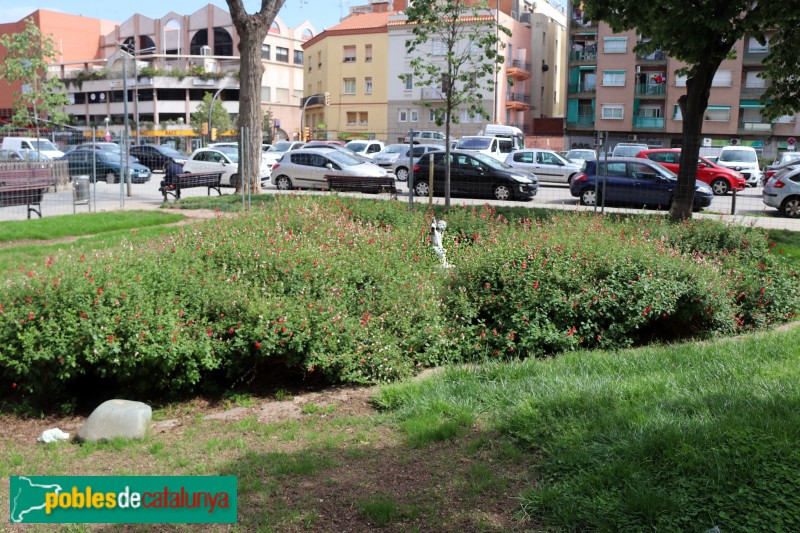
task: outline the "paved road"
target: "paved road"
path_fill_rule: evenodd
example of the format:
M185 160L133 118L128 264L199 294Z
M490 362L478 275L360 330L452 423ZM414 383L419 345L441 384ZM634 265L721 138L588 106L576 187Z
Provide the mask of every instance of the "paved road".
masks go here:
M90 204L74 205L71 186L61 187L58 192L48 192L43 200L42 211L45 217L60 214L69 214L75 212L157 209L163 205L163 198L158 189L163 174L157 172L147 184L131 184L131 197L127 193L127 186L118 184L109 185L101 181L90 187ZM765 207L761 200L761 187L747 189L736 196L736 216L730 216L734 196L730 195L714 198L713 204L698 216L722 219L727 221L773 228L782 228L800 231L800 220L792 220L778 214L776 210ZM567 186L543 185L533 201L525 202L507 202L453 198L452 205L491 203L501 205L516 205L574 210L594 210L578 205L577 199L570 196ZM0 220L24 220L27 214L25 206L0 207ZM183 190L182 197L205 196L208 191L204 188ZM398 182L399 198L407 202L408 190L405 182ZM606 211L639 212L653 213L656 211L612 208ZM270 184L262 191L266 194L282 194ZM434 198L434 204L444 204L444 198ZM416 202L427 202L427 198L414 197ZM234 189L222 189L223 194L232 194ZM376 198L375 194L364 196Z

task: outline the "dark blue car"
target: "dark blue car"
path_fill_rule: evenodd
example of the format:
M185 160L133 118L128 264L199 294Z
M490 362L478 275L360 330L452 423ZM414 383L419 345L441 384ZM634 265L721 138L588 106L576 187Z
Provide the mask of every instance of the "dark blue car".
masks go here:
M610 158L586 162L582 170L571 182L570 189L572 196L577 197L582 205L594 205L602 202L605 197L605 204L619 204L656 207L662 209L668 209L671 205L677 183L677 175L656 163L638 158ZM713 193L707 184L696 180L694 191L694 209L699 210L709 206L713 199Z

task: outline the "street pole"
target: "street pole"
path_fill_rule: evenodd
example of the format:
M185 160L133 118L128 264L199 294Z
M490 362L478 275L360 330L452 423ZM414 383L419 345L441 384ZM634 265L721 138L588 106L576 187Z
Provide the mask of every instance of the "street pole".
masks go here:
M212 112L214 103L221 92L225 87L224 83L216 92L213 96L211 102L209 106L208 117L208 145L212 144L211 143L212 137Z
M123 155L121 168L123 174L120 178L121 190L124 188L124 184L127 183L127 197L132 196L132 188L130 176L130 171L128 167L129 163L128 130L129 132L128 104L127 75L127 60L123 60L123 104L124 118L123 141Z
M312 98L317 98L321 95L316 94L308 97L304 103L301 116L301 121L300 132L301 140L305 142L304 135L304 126L305 114L308 103L310 102Z

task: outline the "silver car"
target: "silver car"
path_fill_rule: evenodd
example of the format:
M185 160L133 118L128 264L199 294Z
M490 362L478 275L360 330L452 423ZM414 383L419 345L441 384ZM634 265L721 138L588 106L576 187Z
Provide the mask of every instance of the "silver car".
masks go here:
M288 152L272 167L271 183L281 190L291 190L295 188L328 189L327 175L361 177L383 177L388 176L386 170L372 163L367 163L335 150L327 150L315 148L306 148Z
M580 172L582 166L568 160L551 150L535 149L527 148L510 153L505 160L506 164L533 173L538 177L540 182L571 183L573 177Z
M791 218L796 218L800 217L800 163L796 166L789 166L774 175L765 185L762 192L762 200L764 204L770 207L776 208L784 215Z
M397 180L405 182L408 178L409 168L410 149L408 144L390 144L381 151L373 156L373 162L378 165L387 170L393 172ZM422 155L432 152L444 150L444 146L429 144L416 144L413 148L413 154L414 160L412 164L416 163Z

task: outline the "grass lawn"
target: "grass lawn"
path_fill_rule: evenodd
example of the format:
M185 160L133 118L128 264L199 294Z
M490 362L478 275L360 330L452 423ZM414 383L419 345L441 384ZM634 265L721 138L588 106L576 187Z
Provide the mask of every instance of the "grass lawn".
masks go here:
M800 390L800 327L728 339L612 351L572 352L556 357L443 368L416 379L379 388L337 387L312 391L300 383L266 393L230 392L223 397L154 406L154 428L144 440L79 445L67 441L44 446L35 442L42 430L56 427L75 434L87 413L68 417L0 415L0 503L9 500L9 475L237 475L240 513L237 525L209 526L212 531L549 531L572 530L635 531L778 530L800 530ZM0 223L3 245L0 272L41 261L57 253L85 253L171 230L175 215L151 212L126 218L134 213L110 213L41 219L50 229L24 223ZM777 253L791 263L800 258L800 233L770 232ZM153 531L153 525L128 526L70 525L68 531ZM158 530L194 531L197 527L177 525ZM8 505L0 505L0 522L8 523ZM216 205L203 197L195 207L215 209ZM35 239L58 239L45 245L29 244ZM10 406L0 404L0 413L11 411Z

